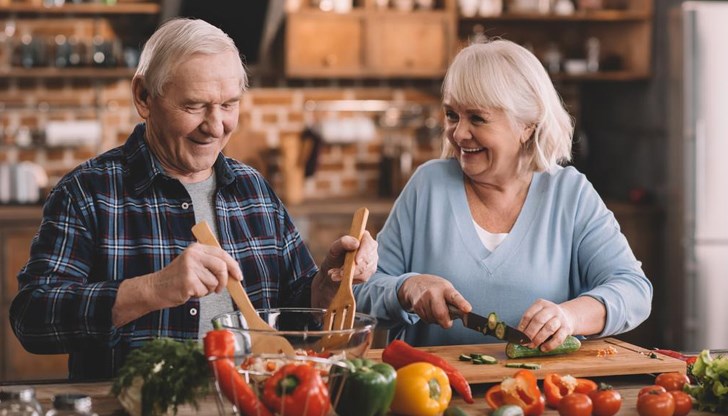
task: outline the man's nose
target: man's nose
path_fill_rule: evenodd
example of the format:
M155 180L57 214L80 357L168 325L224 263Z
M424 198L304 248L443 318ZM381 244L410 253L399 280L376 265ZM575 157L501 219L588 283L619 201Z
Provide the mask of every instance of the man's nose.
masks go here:
M213 137L222 137L224 134L224 120L222 112L220 108L216 107L211 107L207 112L204 120L201 126L203 131L207 134Z

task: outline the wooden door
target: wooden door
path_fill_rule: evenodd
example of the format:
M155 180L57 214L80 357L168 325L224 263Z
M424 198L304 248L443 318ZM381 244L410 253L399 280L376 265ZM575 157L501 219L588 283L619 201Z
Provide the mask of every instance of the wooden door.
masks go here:
M453 43L451 33L452 23L448 16L442 13L414 14L406 15L383 15L379 18L369 20L367 30L367 65L372 72L380 76L391 77L439 77L445 74L450 56Z
M285 65L287 77L339 77L358 76L362 74L363 69L362 46L363 24L360 16L343 14L332 18L328 14L314 13L289 14L286 32L286 60Z

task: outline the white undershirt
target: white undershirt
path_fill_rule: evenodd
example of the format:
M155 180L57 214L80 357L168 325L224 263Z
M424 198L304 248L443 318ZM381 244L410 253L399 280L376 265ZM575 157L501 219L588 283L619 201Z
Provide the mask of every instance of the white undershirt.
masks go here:
M477 233L484 246L490 251L492 252L501 244L508 234L509 233L492 233L488 231L483 228L473 220L474 225Z

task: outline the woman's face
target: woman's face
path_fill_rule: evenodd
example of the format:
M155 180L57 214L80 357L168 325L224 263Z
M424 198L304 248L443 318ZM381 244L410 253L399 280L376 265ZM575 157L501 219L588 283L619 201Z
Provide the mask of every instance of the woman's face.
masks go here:
M168 174L184 182L196 182L206 179L212 172L211 168L237 126L239 115L239 103L241 99L241 74L234 51L219 54L203 55L194 55L177 66L165 86L163 96L146 98L146 105L140 113L147 123L147 139L152 150L161 162Z
M445 134L453 148L456 156L465 175L476 183L504 184L519 176L519 163L522 145L531 129L527 128L515 130L512 126L503 110L492 108L474 108L446 101L444 102L445 120Z

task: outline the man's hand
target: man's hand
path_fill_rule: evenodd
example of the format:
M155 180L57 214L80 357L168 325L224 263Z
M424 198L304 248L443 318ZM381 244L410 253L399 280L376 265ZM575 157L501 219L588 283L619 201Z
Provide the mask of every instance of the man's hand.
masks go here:
M333 242L326 257L322 263L319 272L315 277L312 286L311 298L313 307L327 308L336 291L343 276L343 266L346 253L359 249L356 256L353 279L353 283L357 284L365 282L375 273L378 261L377 244L368 231L363 232L361 243L354 237L346 235Z
M242 280L242 272L237 262L226 252L222 249L197 243L193 243L168 265L157 272L123 281L120 286L112 312L114 326L121 326L152 311L182 305L192 297L202 297L210 293L222 291L227 285L228 279Z
M472 310L472 306L453 286L451 282L439 276L426 274L412 276L406 279L398 290L398 298L403 308L414 312L425 322L437 324L444 328L450 328L452 324L452 319L450 315L448 305L452 305L465 314Z

